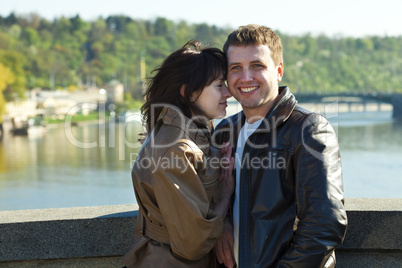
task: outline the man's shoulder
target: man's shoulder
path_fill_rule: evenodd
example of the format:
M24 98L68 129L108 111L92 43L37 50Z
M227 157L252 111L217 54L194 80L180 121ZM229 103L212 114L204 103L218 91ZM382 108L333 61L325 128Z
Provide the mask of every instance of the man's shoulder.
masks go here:
M298 126L305 126L306 124L311 125L313 125L321 123L329 123L328 119L322 114L321 113L312 111L305 108L299 105L297 105L287 120L288 125L293 126L291 127Z
M307 115L312 114L313 112L309 110L298 104L297 104L294 110L296 112Z
M306 132L306 133L310 132L321 131L328 131L333 132L333 127L331 123L325 115L318 112L311 111L299 105L297 105L293 112L288 121L289 125L293 128L298 128L302 131Z
M305 119L311 117L311 118L320 117L324 117L323 115L318 112L310 111L312 110L307 109L300 105L296 105L296 106L292 113L291 117Z

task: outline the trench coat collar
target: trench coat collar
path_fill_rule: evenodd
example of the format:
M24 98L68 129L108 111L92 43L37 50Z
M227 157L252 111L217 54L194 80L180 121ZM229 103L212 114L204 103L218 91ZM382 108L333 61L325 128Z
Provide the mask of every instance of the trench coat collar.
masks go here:
M165 106L162 110L159 117L161 118L163 123L167 125L171 125L175 127L179 128L185 133L185 137L190 139L204 151L204 153L208 153L209 151L210 137L211 135L208 129L202 129L197 126L194 121L184 115L177 107L169 106Z

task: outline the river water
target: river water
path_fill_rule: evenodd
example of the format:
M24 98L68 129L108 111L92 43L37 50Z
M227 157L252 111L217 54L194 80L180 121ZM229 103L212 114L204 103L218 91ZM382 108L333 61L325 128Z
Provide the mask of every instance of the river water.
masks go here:
M138 134L141 130L140 123L130 122L123 124L99 125L95 124L85 124L74 127L61 126L49 128L46 134L35 137L14 137L6 133L0 143L0 210L12 210L126 204L135 203L130 174L131 166L139 150ZM392 121L390 110L380 112L362 112L331 114L327 115L337 132L341 149L345 195L346 198L402 198L402 124Z

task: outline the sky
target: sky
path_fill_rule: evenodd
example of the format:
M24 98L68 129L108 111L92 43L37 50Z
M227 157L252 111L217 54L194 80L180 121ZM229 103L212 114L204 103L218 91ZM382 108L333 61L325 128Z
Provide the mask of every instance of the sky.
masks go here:
M335 1L315 0L287 0L279 1L261 0L231 0L227 1L217 0L186 1L172 0L99 0L95 1L81 0L62 1L58 0L0 0L0 16L7 16L12 12L18 15L35 13L50 20L61 16L72 17L79 14L82 19L89 21L94 20L101 16L105 18L110 15L125 15L135 19L153 20L160 16L176 22L183 20L189 23L205 23L222 27L236 28L239 26L253 23L267 26L286 34L301 35L308 33L313 35L324 34L330 37L343 36L360 37L377 35L378 36L402 36L402 17L400 13L402 9L402 1L398 0L339 0Z

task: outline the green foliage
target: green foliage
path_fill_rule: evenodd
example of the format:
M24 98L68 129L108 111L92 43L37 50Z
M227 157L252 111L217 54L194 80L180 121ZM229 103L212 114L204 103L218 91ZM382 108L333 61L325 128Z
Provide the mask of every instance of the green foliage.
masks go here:
M9 85L14 82L14 76L11 71L11 70L6 67L0 63L0 124L1 124L3 120L3 116L6 112L5 105L6 107L6 102L4 98L3 92L7 87Z
M281 35L284 48L284 59L285 73L282 84L291 85L293 91L308 93L314 92L329 93L358 91L359 92L396 92L401 90L402 58L402 36L398 37L377 37L377 36L361 38L330 38L323 35L313 38L309 35L297 37L285 36Z
M20 16L10 15L6 17L0 17L0 64L10 70L14 78L4 91L4 96L8 99L23 98L25 90L38 87L46 89L67 88L76 88L83 89L93 86L102 86L113 79L119 80L125 85L125 89L136 99L141 99L143 91L143 78L151 76L151 71L162 63L165 57L193 38L206 44L222 48L227 36L233 29L221 28L204 23L198 24L189 24L184 21L176 22L160 17L152 21L135 19L120 15L97 19L93 21L84 21L77 15L71 18L61 17L51 22L35 14ZM362 38L314 36L308 34L300 36L290 36L279 33L283 41L285 74L281 85L289 85L294 92L336 92L365 91L402 92L402 37L381 37L375 36ZM145 74L141 72L141 60L146 62Z
M14 78L12 83L8 84L3 93L6 100L17 98L24 98L24 94L26 79L26 73L24 69L24 65L26 57L18 51L14 50L0 50L0 64L1 64L11 71Z
M72 118L71 117L71 122L74 123L89 121L93 121L98 120L99 116L100 115L96 112L92 112L87 115L79 114L74 114ZM45 124L64 124L66 120L65 118L58 118L46 117L45 120L46 120Z

